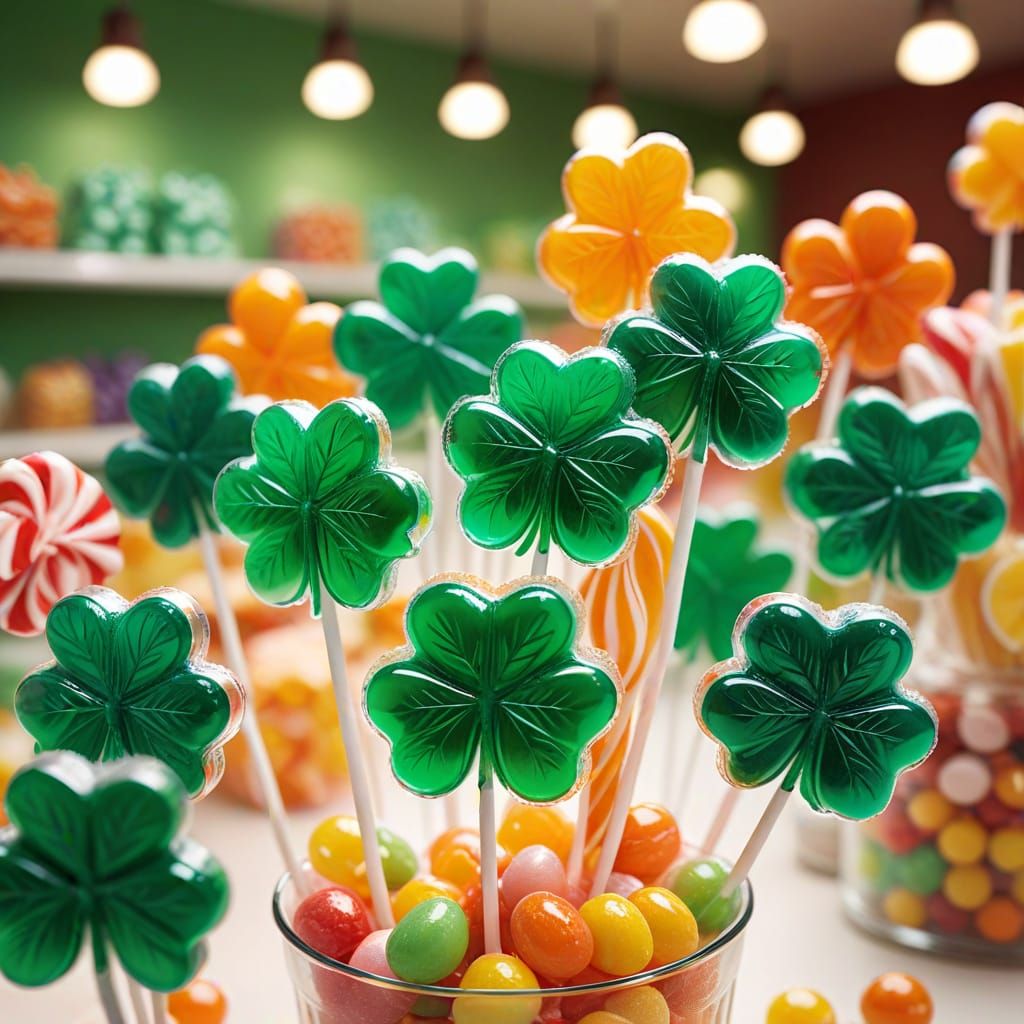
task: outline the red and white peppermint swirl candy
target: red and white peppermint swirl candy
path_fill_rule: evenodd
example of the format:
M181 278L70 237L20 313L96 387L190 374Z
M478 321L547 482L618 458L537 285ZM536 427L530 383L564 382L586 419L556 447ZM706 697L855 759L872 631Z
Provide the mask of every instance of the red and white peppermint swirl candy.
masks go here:
M58 600L83 587L101 583L121 569L124 560L119 545L121 524L111 503L97 481L60 454L47 451L32 454L22 459L11 458L0 464L0 628L16 635L29 636L42 633L49 611Z

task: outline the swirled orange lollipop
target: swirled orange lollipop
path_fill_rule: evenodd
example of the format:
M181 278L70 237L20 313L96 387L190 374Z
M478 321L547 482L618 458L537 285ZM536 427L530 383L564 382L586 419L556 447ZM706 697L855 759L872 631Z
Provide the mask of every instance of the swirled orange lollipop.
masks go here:
M736 233L730 215L717 201L692 194L693 164L685 144L668 133L653 133L643 136L623 152L611 154L583 148L570 159L562 174L562 189L568 212L548 226L540 238L537 257L540 270L550 283L568 295L573 315L584 325L601 326L615 315L645 303L651 271L666 257L675 253L694 253L711 262L732 254Z
M232 292L228 304L231 323L216 325L203 332L196 345L196 352L219 355L233 365L238 377L241 394L265 394L275 401L287 399L305 400L319 407L337 398L356 394L356 383L336 362L332 346L333 330L342 312L338 306L325 302L307 304L307 297L298 280L289 272L275 268L263 268L241 281Z
M920 338L920 316L928 309L946 302L954 285L954 269L947 252L935 244L914 242L917 226L915 213L906 201L892 192L878 190L862 193L848 204L838 225L822 219L804 220L789 232L782 248L782 266L792 290L785 310L788 318L810 325L822 336L836 363L833 378L844 378L838 369L841 356L864 376L878 379L893 373L902 347Z

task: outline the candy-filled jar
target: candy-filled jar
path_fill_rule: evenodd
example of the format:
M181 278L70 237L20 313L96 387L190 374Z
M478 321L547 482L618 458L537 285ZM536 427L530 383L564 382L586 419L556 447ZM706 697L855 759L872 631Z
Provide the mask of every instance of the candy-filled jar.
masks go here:
M891 805L877 819L844 827L841 864L844 906L852 920L869 931L915 948L976 960L1024 963L1024 674L1020 670L952 671L931 666L916 679L919 690L933 684L925 693L939 716L938 743L929 760L899 779Z

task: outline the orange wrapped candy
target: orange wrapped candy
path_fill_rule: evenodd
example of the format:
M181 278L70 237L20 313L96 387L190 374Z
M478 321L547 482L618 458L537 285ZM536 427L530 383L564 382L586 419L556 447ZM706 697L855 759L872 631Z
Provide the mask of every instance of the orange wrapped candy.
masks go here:
M712 262L731 254L735 241L735 227L726 209L714 200L692 194L693 165L687 148L675 137L664 132L642 136L621 154L614 155L583 149L569 160L562 175L563 196L569 212L548 226L540 238L537 258L542 274L557 288L568 294L573 315L583 324L598 327L621 312L644 304L652 271L666 256L680 252L693 252Z
M914 242L917 226L915 214L907 202L893 193L879 190L863 193L849 203L838 225L822 219L805 220L792 229L783 243L782 265L792 290L785 310L788 317L817 329L834 356L848 344L855 370L867 378L882 378L894 372L901 349L921 336L920 318L925 311L946 302L954 286L954 269L947 252L935 244Z
M0 163L0 246L25 247L51 249L56 247L59 234L57 216L59 204L55 190L41 183L32 169L26 166L11 169Z
M342 206L316 206L294 212L283 219L275 232L274 245L275 255L282 259L343 264L354 264L363 260L363 224L359 213L354 207Z
M956 203L973 212L974 223L979 231L993 235L1005 230L1024 231L1024 107L1008 102L995 102L982 107L970 119L967 129L967 144L953 155L948 169L950 191Z
M356 394L356 381L340 368L333 355L332 340L334 328L341 314L339 306L324 302L307 304L305 292L293 274L277 268L265 268L244 279L234 290L229 299L230 324L215 325L202 333L195 348L198 353L218 355L230 362L237 371L242 394L265 394L273 400L294 399L306 400L319 407L337 398Z

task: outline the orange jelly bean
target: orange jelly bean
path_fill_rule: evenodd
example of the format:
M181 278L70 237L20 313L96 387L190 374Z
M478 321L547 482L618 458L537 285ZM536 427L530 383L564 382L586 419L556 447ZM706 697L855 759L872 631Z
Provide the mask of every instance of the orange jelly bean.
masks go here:
M462 896L462 891L450 881L428 876L413 879L400 888L391 901L396 922L400 920L414 907L428 899L436 897L445 897L459 902Z
M435 876L454 883L464 891L470 887L480 883L480 849L479 836L476 830L465 828L455 828L444 833L435 840L429 851L431 873Z
M918 980L907 974L892 972L877 977L863 994L860 1006L865 1024L930 1024L933 1017L933 1004L929 993Z
M541 807L513 804L497 832L498 843L509 853L514 855L524 848L534 845L545 845L556 853L563 863L567 862L572 845L574 826L562 812L552 807Z
M988 941L999 944L1015 943L1024 933L1024 910L1013 900L1006 897L995 897L975 913L974 923L978 930Z
M997 773L994 784L995 795L1004 805L1015 810L1024 810L1024 764L1016 763L1002 769Z
M646 883L654 882L661 877L678 857L681 846L681 836L676 821L666 808L652 803L641 803L630 808L619 849L614 865L615 871L633 875Z
M227 1018L228 1003L223 992L215 983L205 979L196 979L185 988L169 995L167 1003L168 1012L178 1024L222 1024Z
M546 978L554 980L567 980L580 972L590 963L594 950L593 937L581 914L568 900L548 892L536 892L520 899L511 916L511 931L515 948L520 958L534 971Z

